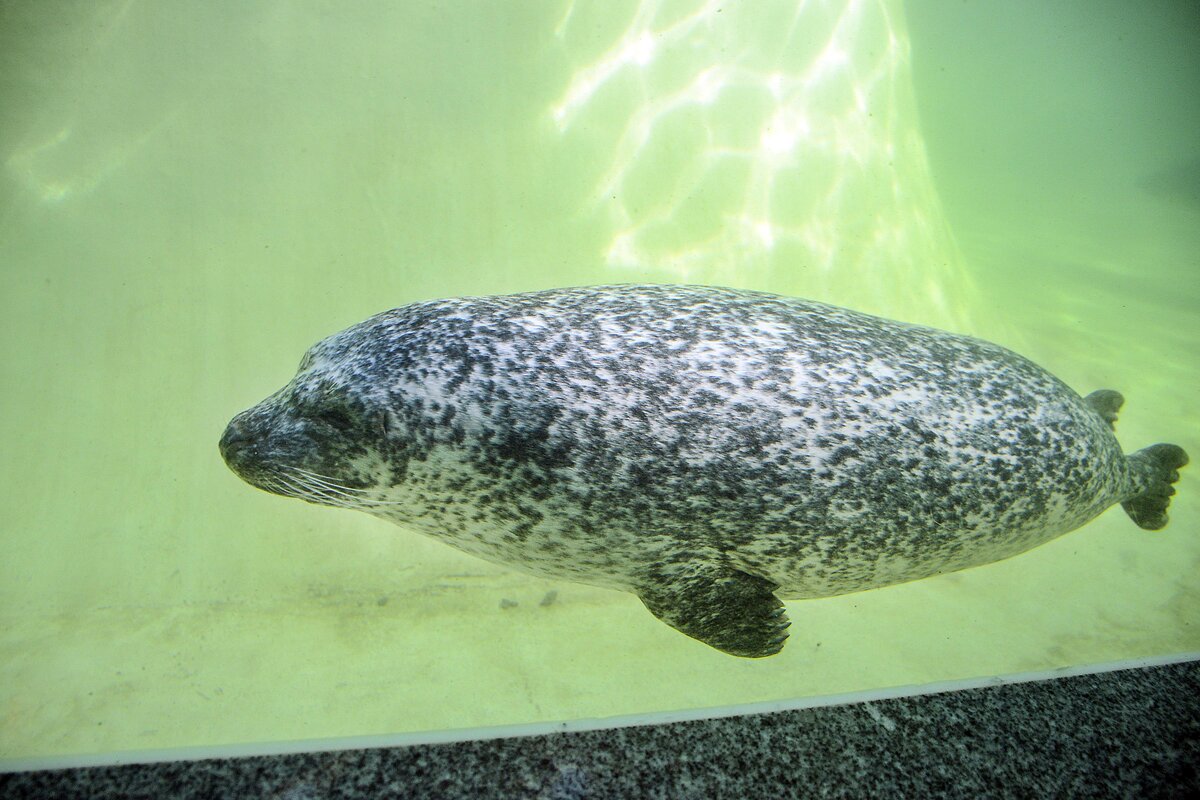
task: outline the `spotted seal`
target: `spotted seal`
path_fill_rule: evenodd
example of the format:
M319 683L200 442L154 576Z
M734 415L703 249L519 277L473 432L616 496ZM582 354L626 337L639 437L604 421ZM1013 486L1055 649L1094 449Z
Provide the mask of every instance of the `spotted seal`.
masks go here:
M707 287L618 285L420 302L379 314L311 347L290 384L232 419L219 443L225 462L245 481L268 492L363 511L420 531L477 556L537 574L634 592L667 625L729 654L761 658L781 651L790 625L780 598L825 597L903 582L1005 559L1079 527L1118 501L1140 528L1161 529L1185 454L1177 445L1158 444L1125 456L1111 428L1123 398L1108 389L1083 397L1022 356L984 341L807 301L756 292Z

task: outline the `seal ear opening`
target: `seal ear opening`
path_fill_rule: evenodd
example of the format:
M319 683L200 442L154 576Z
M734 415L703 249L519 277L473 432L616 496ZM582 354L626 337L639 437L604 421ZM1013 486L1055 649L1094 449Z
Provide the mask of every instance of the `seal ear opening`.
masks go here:
M1185 450L1174 444L1160 443L1135 452L1128 457L1135 479L1143 487L1139 493L1121 503L1128 516L1140 527L1147 530L1158 530L1165 527L1168 521L1167 509L1171 498L1175 493L1173 485L1179 478L1179 469L1187 464L1189 460Z

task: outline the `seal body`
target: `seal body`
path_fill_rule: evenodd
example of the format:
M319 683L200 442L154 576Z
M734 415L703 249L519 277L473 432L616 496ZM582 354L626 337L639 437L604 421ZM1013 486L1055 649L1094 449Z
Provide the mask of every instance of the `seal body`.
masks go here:
M1141 527L1160 528L1185 454L1175 445L1157 445L1126 457L1111 430L1121 395L1105 390L1084 398L1031 362L993 343L802 300L749 291L687 286L602 286L417 303L379 314L313 346L289 385L232 420L220 444L229 467L254 486L317 503L359 509L427 533L469 553L533 573L635 592L655 615L687 634L734 655L767 656L782 649L789 623L779 598L829 597L1002 560L1076 528L1119 501Z

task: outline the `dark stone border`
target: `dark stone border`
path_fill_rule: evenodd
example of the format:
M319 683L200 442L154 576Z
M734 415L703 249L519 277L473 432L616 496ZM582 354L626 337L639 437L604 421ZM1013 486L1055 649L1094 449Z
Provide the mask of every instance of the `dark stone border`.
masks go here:
M0 775L0 798L278 798L285 800L373 797L450 798L552 798L899 797L1086 797L1200 797L1200 661L1180 664L833 707L655 726L400 748L79 769Z

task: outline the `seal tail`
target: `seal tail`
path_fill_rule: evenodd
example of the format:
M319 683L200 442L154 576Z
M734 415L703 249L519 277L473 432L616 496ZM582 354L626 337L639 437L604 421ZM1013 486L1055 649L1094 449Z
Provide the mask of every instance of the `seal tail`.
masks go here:
M1175 494L1174 484L1179 478L1179 469L1188 463L1188 457L1185 451L1177 445L1160 443L1145 448L1129 455L1128 461L1137 491L1133 496L1121 503L1128 516L1140 527L1147 530L1157 530L1163 528L1168 522L1167 510L1171 496Z

